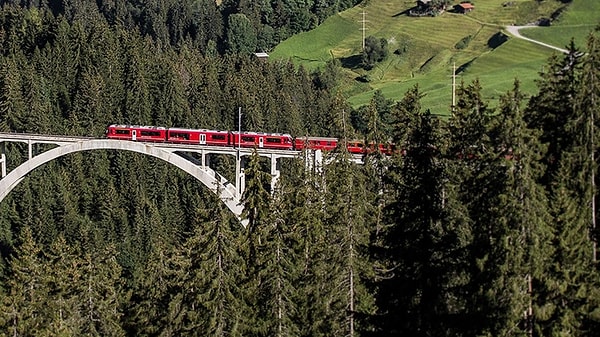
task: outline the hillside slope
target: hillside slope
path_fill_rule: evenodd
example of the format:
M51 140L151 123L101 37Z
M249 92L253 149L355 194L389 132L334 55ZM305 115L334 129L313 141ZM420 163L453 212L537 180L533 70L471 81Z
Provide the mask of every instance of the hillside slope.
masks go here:
M557 51L511 36L504 27L510 25L522 25L555 15L559 17L554 28L540 27L535 30L558 29L563 21L571 22L580 18L581 29L571 31L578 36L576 41L584 41L587 34L593 28L600 13L599 6L584 0L574 0L568 6L559 1L545 1L540 3L532 0L482 0L475 3L475 10L467 15L447 12L435 17L410 17L405 13L414 6L414 1L402 1L370 0L366 6L358 6L329 19L315 30L297 35L281 43L271 54L271 59L288 58L309 68L320 67L333 58L340 60L346 76L342 89L351 104L357 106L367 103L375 90L381 90L386 97L399 100L410 87L418 84L426 96L423 100L423 105L436 113L445 114L451 104L453 67L457 68L457 83L471 81L478 77L483 84L485 97L493 101L497 96L510 88L515 78L519 79L525 92L532 93L536 92L535 79L550 55ZM361 50L363 20L365 24L365 34L387 39L390 52L388 58L369 71L365 71L356 64ZM570 36L559 40L549 40L548 43L568 41ZM527 35L535 29L528 29ZM551 35L542 33L542 37Z

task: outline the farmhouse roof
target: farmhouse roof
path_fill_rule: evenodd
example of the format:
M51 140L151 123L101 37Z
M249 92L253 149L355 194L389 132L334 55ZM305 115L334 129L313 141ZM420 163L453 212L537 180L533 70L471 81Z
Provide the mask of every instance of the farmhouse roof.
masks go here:
M461 3L457 5L459 6L466 10L470 10L474 9L474 5L470 3Z

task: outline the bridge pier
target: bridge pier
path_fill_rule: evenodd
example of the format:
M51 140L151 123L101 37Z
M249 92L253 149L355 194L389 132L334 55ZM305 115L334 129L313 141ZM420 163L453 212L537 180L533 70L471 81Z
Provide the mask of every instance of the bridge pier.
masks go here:
M203 149L201 152L201 164L203 169L205 169L210 167L210 154L206 153L207 152Z
M242 161L241 155L239 147L236 154L236 163L235 174L236 184L235 182L237 196L238 200L240 200L244 189L243 190L242 183L242 176L243 176L241 164L241 159Z
M33 157L33 154L32 143L31 139L28 139L28 158L30 161Z
M1 172L1 176L0 178L4 178L6 175L6 157L5 153L6 151L5 146L5 142L1 142L0 145L0 160Z
M274 194L276 186L280 177L280 171L278 165L277 157L273 154L271 154L271 194Z
M322 173L323 162L323 158L322 151L320 150L316 150L314 153L314 158L315 162L314 163L315 167L315 171L319 173Z
M6 172L6 157L4 153L1 153L0 156L1 175L1 178L3 178L5 177L7 173Z
M317 173L321 173L322 171L323 159L322 151L320 150L316 150L312 151L308 151L306 155L306 159L305 166L306 170Z
M245 190L245 168L243 167L241 167L239 174L240 190L239 199L241 202L241 197L243 193Z

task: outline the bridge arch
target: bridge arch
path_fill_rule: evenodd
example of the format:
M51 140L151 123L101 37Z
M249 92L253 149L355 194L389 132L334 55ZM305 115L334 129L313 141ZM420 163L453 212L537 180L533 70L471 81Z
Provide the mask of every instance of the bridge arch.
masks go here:
M176 149L171 151L156 147L148 144L116 140L102 139L97 140L88 140L62 145L42 153L33 157L17 167L0 180L0 202L23 180L25 176L36 168L50 161L65 155L73 153L92 150L107 149L124 150L149 155L172 164L191 175L201 182L220 198L225 205L240 219L243 208L239 203L239 199L237 193L237 189L225 179L210 168L198 166L180 156L175 153ZM242 225L246 226L246 221L242 221Z

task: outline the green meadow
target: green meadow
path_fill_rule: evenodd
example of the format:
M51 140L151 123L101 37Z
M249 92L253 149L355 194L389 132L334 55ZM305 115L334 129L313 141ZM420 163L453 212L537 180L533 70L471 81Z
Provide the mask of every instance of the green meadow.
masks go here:
M560 47L564 47L568 45L572 38L578 47L585 49L586 39L590 31L597 27L600 23L600 1L591 1L582 0L575 1L569 6L567 10L560 15L556 21L554 21L550 27L538 27L522 30L521 34L527 37Z
M414 1L369 0L366 5L355 7L330 18L314 30L296 35L278 45L271 53L271 59L291 59L296 63L310 69L323 67L328 60L337 59L342 66L344 77L341 89L351 104L356 107L369 102L375 90L380 90L388 99L399 100L407 90L417 84L424 94L423 106L439 114L446 114L452 102L452 74L456 72L455 81L458 86L462 82L469 83L477 79L482 83L484 96L494 105L499 95L511 89L515 79L519 80L524 91L530 95L536 92L535 80L550 56L557 51L513 37L503 27L510 25L523 25L561 13L550 27L537 27L520 30L523 35L563 48L573 37L578 45L583 46L587 35L600 21L600 1L575 0L567 6L558 1L512 0L484 0L474 1L475 11L465 14L445 12L435 17L410 17L405 13L415 5ZM362 49L363 21L365 37L370 35L387 40L390 53L384 61L379 63L369 72L359 67L358 60Z

